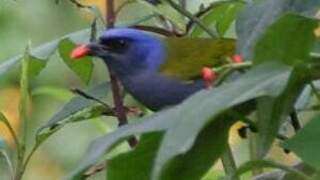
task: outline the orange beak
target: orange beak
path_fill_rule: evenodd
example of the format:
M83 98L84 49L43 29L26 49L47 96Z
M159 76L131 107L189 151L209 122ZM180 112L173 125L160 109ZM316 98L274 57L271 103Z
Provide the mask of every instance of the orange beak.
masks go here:
M87 44L84 44L77 47L78 48L73 49L70 55L70 58L75 59L79 59L85 56L89 55L89 54L91 50L88 48Z

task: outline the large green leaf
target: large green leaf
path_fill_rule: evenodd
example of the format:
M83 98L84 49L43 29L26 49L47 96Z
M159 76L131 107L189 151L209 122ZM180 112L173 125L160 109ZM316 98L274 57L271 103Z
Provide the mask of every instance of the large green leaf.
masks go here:
M172 120L171 125L165 134L157 155L153 171L152 180L160 179L162 170L167 163L178 155L185 153L190 149L195 140L197 135L208 122L210 118L215 117L226 110L230 108L261 96L278 96L286 85L287 79L290 73L290 68L277 64L279 65L261 66L254 69L249 73L245 74L242 78L235 82L217 88L208 93L204 92L203 95L199 93L183 103L181 106L177 106L177 113L173 114L163 114L163 118Z
M282 15L289 12L292 12L310 16L314 15L320 7L320 1L316 0L310 0L306 1L302 0L269 0L265 1L254 1L247 5L240 15L236 24L236 28L238 39L237 45L239 49L239 53L243 55L245 59L251 59L254 47L256 43L260 38L270 24L271 24L275 21ZM291 40L294 41L294 39Z
M225 148L227 143L228 128L230 125L231 121L227 122L228 118L224 117L217 121L213 122L200 133L191 149L186 153L175 158L166 169L166 174L163 175L162 179L177 179L177 177L188 180L194 179L195 180L199 179L211 168L213 164L218 158ZM152 133L143 135L136 149L127 153L120 155L108 161L108 168L107 173L108 179L119 180L129 179L134 180L150 180L151 172L153 166L153 162L156 156L162 137L162 133ZM123 169L127 169L124 174ZM184 169L190 169L187 171ZM216 140L211 140L213 138Z
M288 14L282 17L268 28L260 39L257 43L254 49L253 62L255 63L259 63L272 60L279 60L284 63L291 65L299 63L303 63L309 59L309 55L314 44L316 40L314 33L314 29L319 25L317 20L293 14Z
M289 149L299 156L303 161L317 169L320 169L320 154L314 152L319 152L320 150L320 140L319 142L320 133L319 128L320 130L320 120L319 116L317 116L314 118L293 137L282 144L283 147Z
M253 61L255 63L261 63L271 61L278 61L290 65L295 66L295 70L291 77L287 87L283 94L281 96L274 98L261 98L258 102L258 126L259 131L257 140L258 148L258 157L262 158L269 150L278 132L281 125L287 118L294 106L295 102L304 88L306 83L309 82L308 71L305 67L309 59L309 54L315 41L313 33L314 28L317 26L317 21L309 18L293 14L287 14L281 18L269 27L259 41L258 41L254 50ZM293 36L295 40L291 40Z
M191 149L184 153L177 156L167 163L161 176L161 180L174 180L178 178L186 180L198 180L202 178L208 171L223 153L227 147L229 126L237 120L224 115L216 119L202 130L197 137Z
M54 127L58 125L65 124L65 120L71 117L75 114L87 108L89 108L93 106L96 102L92 100L86 98L82 96L77 96L73 98L61 108L61 110L55 113L49 121L40 128L38 129L38 133L40 133L44 130L48 128ZM100 99L106 97L110 89L110 84L107 82L98 85L84 92L96 98Z
M154 162L152 177L154 179L159 179L163 171L168 164L179 155L187 153L193 146L196 141L199 134L210 122L216 122L215 118L223 112L230 108L261 96L278 96L285 87L292 68L278 64L269 64L267 65L261 65L255 68L237 80L231 83L225 84L211 90L202 90L186 100L182 104L166 110L156 113L140 122L136 122L122 127L111 133L103 137L97 139L90 147L84 159L79 165L76 170L74 170L69 178L73 178L81 176L81 172L97 162L104 154L108 152L118 143L133 135L157 131L164 131L163 139ZM226 124L233 122L227 120ZM217 152L217 156L221 152ZM219 135L218 137L223 137Z
M163 133L149 133L142 135L142 136L138 145L135 149L127 153L122 154L108 161L107 179L118 180L124 179L139 180L149 180L151 174L153 162L154 157L155 157L161 141ZM126 169L126 171L122 170Z
M87 56L80 60L75 60L71 59L70 54L70 53L76 46L76 44L72 42L72 41L68 39L63 39L65 40L60 41L59 48L58 47L60 56L70 69L74 71L84 82L88 84L91 78L93 67L93 63L92 58L91 58Z
M218 3L208 12L201 18L203 23L208 27L212 29L216 29L216 30L222 38L223 36L229 28L234 21L237 16L239 12L243 7L243 3L239 2L231 1L232 2L228 2ZM190 35L193 37L200 37L207 36L207 32L206 34L201 27L196 26L193 30Z

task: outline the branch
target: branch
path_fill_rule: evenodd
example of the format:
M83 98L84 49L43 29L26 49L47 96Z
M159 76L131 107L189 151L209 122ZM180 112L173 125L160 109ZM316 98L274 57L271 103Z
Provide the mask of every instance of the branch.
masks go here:
M110 67L107 64L107 66L109 73L112 89L113 98L115 107L116 115L118 119L119 123L119 127L120 126L127 124L128 122L126 114L126 110L123 104L123 100L121 96L121 90L119 82L117 78ZM106 8L107 10L106 15L106 19L107 29L109 28L113 28L114 26L115 14L116 16L114 9L114 0L106 0ZM138 141L135 137L132 137L128 139L128 143L130 146L132 148L136 146Z

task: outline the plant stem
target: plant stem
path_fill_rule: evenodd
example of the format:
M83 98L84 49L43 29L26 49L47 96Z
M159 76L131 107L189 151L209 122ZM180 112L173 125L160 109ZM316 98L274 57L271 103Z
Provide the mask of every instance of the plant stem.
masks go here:
M251 161L257 160L260 158L258 158L257 141L257 134L252 132L249 132L249 157ZM263 169L260 167L256 167L252 168L252 175L255 176L260 174L263 173Z
M2 155L5 159L9 169L10 172L10 176L12 177L13 180L14 173L14 169L11 161L8 155L5 151L1 150L0 151L0 155Z
M119 127L120 126L127 124L128 122L126 115L126 110L123 104L123 100L121 96L121 90L119 82L117 78L110 67L107 64L107 66L109 73L112 89L113 98L115 107L116 115L118 119L119 123ZM106 23L107 27L105 28L110 28L114 27L115 14L114 7L114 0L106 0L106 10L107 8L106 17ZM135 147L137 143L137 139L134 137L132 137L128 139L128 144L129 144L131 148Z
M225 173L227 176L231 176L231 175L235 174L237 167L236 169L236 164L234 159L233 156L231 148L229 144L228 143L225 151L221 158L222 163L224 168ZM240 178L236 177L232 180L240 180L238 179Z
M177 4L171 0L166 0L167 3L180 13L184 15L185 16L190 19L190 21L194 22L195 23L201 28L209 35L213 38L217 38L218 36L218 34L207 27L206 26L202 21L193 15L185 9L181 7Z
M0 122L3 122L8 129L10 133L13 138L13 140L17 150L17 154L19 154L19 150L20 144L16 134L8 119L0 112Z

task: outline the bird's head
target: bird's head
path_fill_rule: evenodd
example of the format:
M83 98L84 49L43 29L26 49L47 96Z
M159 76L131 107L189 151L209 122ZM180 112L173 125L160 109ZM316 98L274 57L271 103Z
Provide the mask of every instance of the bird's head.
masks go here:
M78 59L86 55L94 56L102 58L111 68L114 71L120 76L129 75L136 73L148 71L153 71L159 68L163 62L165 58L165 47L160 39L152 35L142 31L128 28L116 28L104 31L97 42L93 42L79 47L74 50L71 55L72 58Z

